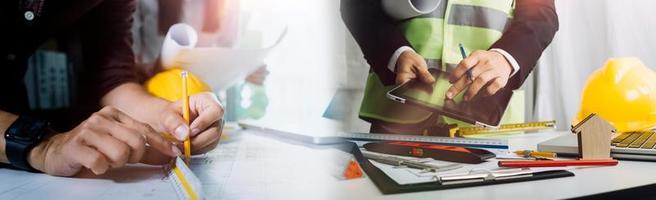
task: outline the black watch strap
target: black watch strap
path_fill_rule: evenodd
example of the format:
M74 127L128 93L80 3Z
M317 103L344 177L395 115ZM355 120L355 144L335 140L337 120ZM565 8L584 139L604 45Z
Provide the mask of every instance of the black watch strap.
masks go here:
M8 159L11 165L19 169L35 172L39 172L31 166L28 161L28 156L31 149L42 141L49 132L49 123L45 121L25 116L19 116L17 120L13 122L5 132L5 141L6 145L5 152Z

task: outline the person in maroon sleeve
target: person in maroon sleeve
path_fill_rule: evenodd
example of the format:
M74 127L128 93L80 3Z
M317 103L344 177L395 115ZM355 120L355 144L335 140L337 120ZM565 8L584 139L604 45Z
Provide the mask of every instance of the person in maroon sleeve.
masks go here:
M0 132L4 132L4 137L0 137L0 162L15 168L61 176L72 176L87 169L96 174L103 174L109 169L123 166L128 163L165 164L173 157L180 155L179 146L164 139L160 133L171 133L179 140L191 135L193 154L208 152L218 144L220 133L217 123L223 116L223 109L215 96L209 92L190 96L192 122L187 127L182 116L180 102L171 102L149 95L136 80L133 53L131 49L132 40L130 31L135 4L134 0L75 0L63 2L47 0L9 0L0 2L0 23L4 25L0 35L2 42L0 49L0 92ZM76 113L76 115L59 115L50 118L30 110L24 80L28 58L45 42L52 38L77 38L81 55L70 59L80 60L82 66L73 71L75 79L76 99L67 113ZM69 130L58 130L48 125L53 121L67 121L74 124Z

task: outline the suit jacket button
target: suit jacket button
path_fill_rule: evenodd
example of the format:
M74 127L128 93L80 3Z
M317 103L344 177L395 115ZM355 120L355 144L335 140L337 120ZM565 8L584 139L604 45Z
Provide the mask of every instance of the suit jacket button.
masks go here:
M24 18L28 21L32 21L35 17L34 13L31 11L26 11L24 14Z
M9 54L7 54L6 59L9 61L14 61L16 59L16 55L11 53Z

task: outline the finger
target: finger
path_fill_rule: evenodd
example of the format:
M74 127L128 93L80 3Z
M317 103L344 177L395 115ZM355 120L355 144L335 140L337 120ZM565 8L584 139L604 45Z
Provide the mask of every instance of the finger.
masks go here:
M473 82L469 87L465 95L465 100L469 100L475 96L480 90L482 88L494 79L500 76L499 71L497 70L489 70L482 73L478 76L476 78Z
M182 141L186 139L189 135L190 130L179 108L176 110L172 110L169 112L164 112L166 113L163 119L164 119L161 123L161 127L163 127L165 131L172 134L180 141Z
M416 76L412 69L411 70L412 64L408 62L403 62L405 63L400 63L397 73L396 79L396 83L398 84L402 84L412 79L416 78Z
M501 77L497 77L499 78L494 79L494 81L488 85L485 91L485 94L489 96L489 95L493 95L497 93L501 88L504 88L507 83L507 79Z
M216 98L213 94L204 98L198 99L204 102L196 103L193 110L194 113L198 113L198 117L194 119L190 126L191 130L191 137L195 136L204 130L208 129L211 125L215 124L222 118L224 113L223 109Z
M128 159L128 163L136 163L140 161L144 153L146 146L146 138L144 135L145 131L141 130L141 131L133 129L133 128L126 127L122 124L112 124L111 129L107 130L109 134L128 145L130 153Z
M125 114L120 110L112 106L105 106L98 112L97 113L102 115L103 116L114 120L118 122L125 123L129 123L131 124L134 119L133 119Z
M147 124L139 121L131 117L125 113L118 109L110 106L105 106L99 113L104 116L117 121L125 125L128 127L135 129L139 131L147 131L152 130L154 131L151 126Z
M112 167L118 167L122 166L126 164L128 160L130 152L128 145L115 138L111 136L107 133L102 132L98 130L94 130L88 132L83 135L83 142L88 145L96 149L106 157Z
M108 170L110 166L109 162L106 157L96 150L87 146L81 145L76 149L77 156L73 156L79 164L90 170L97 175L104 174Z
M405 73L401 73L397 74L396 79L396 83L398 84L402 84L407 82L408 81L416 78L416 75L414 73L408 72L403 72Z
M170 157L176 157L181 155L182 154L179 148L178 148L158 133L151 131L152 132L147 132L143 134L147 144L154 149ZM148 155L145 151L144 156ZM145 148L148 149L150 148Z
M446 96L448 99L452 99L459 94L469 85L471 81L466 77L462 77L456 81L447 91Z
M139 162L142 163L152 165L161 165L169 163L169 161L175 158L165 154L164 154L158 150L153 148L154 147L146 147L146 149L143 156L141 161ZM174 145L173 144L173 148L179 149L176 151L180 151L179 148Z
M169 141L164 144L159 143L157 138L163 138L160 134L155 131L152 127L144 123L137 121L119 110L111 107L106 107L101 110L100 114L124 123L107 123L106 129L102 130L108 133L127 144L130 149L130 154L128 160L129 163L135 163L141 160L148 142L148 137L152 138L153 144L157 149L161 149L166 154L172 156L177 155Z
M192 153L196 154L202 151L198 151L207 147L211 144L219 141L220 139L221 134L218 128L219 127L214 126L203 132L197 136L193 138L192 137L191 143L193 148L192 149Z
M417 76L423 82L429 84L431 84L436 81L435 80L434 78L428 70L428 67L425 60L423 59L417 58L415 61L415 69L417 73L416 77Z
M465 75L469 69L474 67L475 66L479 63L479 61L478 57L473 54L470 56L460 61L456 68L452 71L449 77L450 84L455 82Z

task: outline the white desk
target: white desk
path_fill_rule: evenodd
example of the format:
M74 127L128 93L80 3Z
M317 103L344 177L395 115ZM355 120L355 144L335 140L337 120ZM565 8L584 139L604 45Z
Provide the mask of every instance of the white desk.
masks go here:
M329 187L339 181L330 173L334 152L340 152L330 148L313 148L290 141L282 141L263 136L248 134L233 134L232 138L204 156L194 157L190 167L203 183L203 187L205 199L335 199L336 189ZM164 200L177 198L172 185L164 176L164 172L160 166L131 165L126 167L111 170L103 176L84 175L88 178L73 178L59 177L8 169L0 169L0 199L15 199L28 200L47 199L51 200L66 199L119 199L123 200L136 199Z
M434 191L386 195L381 194L368 178L339 183L343 190L342 199L429 199L433 200L437 198L444 199L559 199L589 195L656 183L656 162L620 161L619 165L614 167L578 168L573 171L577 176L563 178L486 186ZM569 132L544 132L539 133L511 136L507 137L511 149L535 149L537 143L565 134Z
M257 151L278 151L290 153L284 160L277 160L259 161L253 165L263 166L260 179L240 176L243 172L230 175L232 180L222 180L225 184L221 188L226 191L234 191L230 194L230 198L241 199L352 199L358 200L367 199L432 199L497 199L559 199L582 196L612 191L656 183L655 162L621 161L618 166L612 167L578 168L573 171L577 176L563 178L487 186L435 191L420 192L389 195L383 195L369 178L364 178L352 180L338 180L331 176L326 176L316 173L309 173L293 178L281 176L275 172L284 172L285 169L270 169L276 167L284 167L286 163L297 163L308 166L324 163L321 159L329 158L323 150L308 147L301 144L289 144L276 139L247 134L242 140L231 145L241 144L264 143L269 144ZM510 149L535 149L538 143L569 132L544 132L504 137L509 140ZM269 183L266 187L251 184L262 182ZM244 186L257 193L247 193ZM308 172L304 168L289 168ZM231 181L239 181L239 184L231 184ZM249 153L260 154L256 152Z
M577 169L573 171L577 176L555 179L456 189L387 195L383 195L370 179L338 180L330 173L333 150L314 147L292 141L262 136L267 133L252 134L247 132L234 141L219 145L218 149L208 155L214 159L199 159L201 163L191 167L203 183L207 199L394 199L530 199L558 199L588 195L656 183L655 162L620 161L620 166ZM159 176L160 170L149 168L138 168L141 175L134 177L124 176L103 181L50 177L46 175L30 175L24 172L0 169L0 199L35 199L46 196L51 199L117 199L170 199L175 197L169 183L155 180L140 181L140 177ZM565 133L539 133L508 137L511 149L533 149L537 143ZM25 181L6 182L8 177L19 181L21 176L26 177ZM112 173L129 173L124 169ZM27 179L33 179L28 184ZM20 188L14 185L21 184Z

